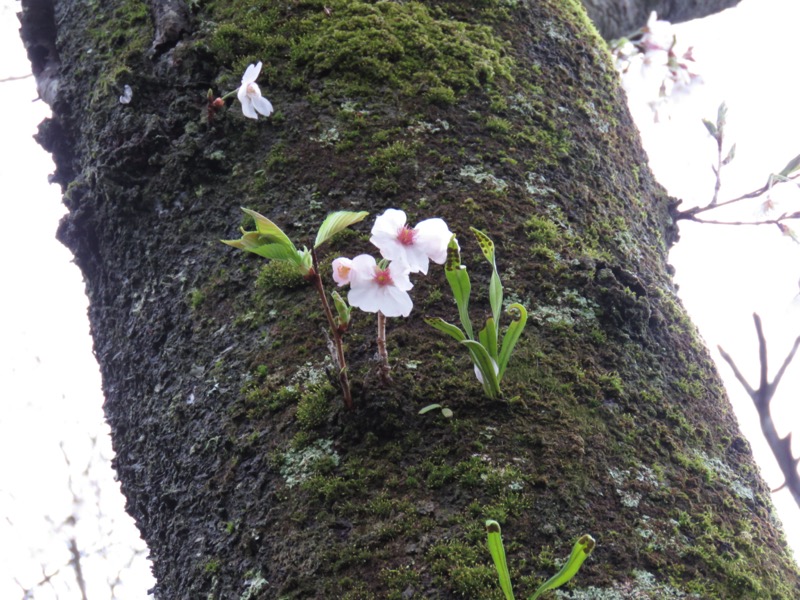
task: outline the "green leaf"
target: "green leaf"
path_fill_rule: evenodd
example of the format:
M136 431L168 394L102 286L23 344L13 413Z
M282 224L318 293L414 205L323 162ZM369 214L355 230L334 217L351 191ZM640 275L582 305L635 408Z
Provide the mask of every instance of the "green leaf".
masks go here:
M498 359L497 342L498 334L495 320L493 318L489 318L486 322L485 326L479 333L479 342L485 347L491 358L493 358L496 362Z
M729 150L729 151L726 157L722 162L723 166L727 165L734 159L735 155L736 148L736 144L734 143Z
M419 411L418 414L422 415L433 410L442 408L441 404L435 403L436 404L431 404L426 406Z
M785 166L780 173L780 176L787 177L797 170L800 166L800 154L788 162Z
M502 310L503 296L503 290L496 266L493 265L493 271L490 279L489 292L490 305L491 305L493 317L495 322L499 322L500 316Z
M712 137L716 138L717 134L717 130L715 125L710 121L706 119L702 119L702 121L709 133Z
M460 329L438 317L425 317L424 319L426 323L439 330L449 335L460 342L467 339L463 332Z
M356 212L348 211L339 211L330 214L325 218L318 231L314 245L315 249L341 231L346 228L364 219L369 213L365 211Z
M484 392L489 398L494 399L500 396L500 392L495 365L485 347L476 341L465 339L460 342L467 346L474 364L477 366L482 375Z
M482 252L490 264L494 265L495 261L495 253L494 244L490 238L483 232L470 226L470 229L476 237Z
M445 270L457 270L461 268L460 254L460 250L455 233L453 234L448 242L445 266Z
M502 309L503 291L496 265L495 254L495 246L491 239L483 232L471 227L471 230L475 236L485 257L492 267L492 273L489 288L489 295L493 318L498 323L500 315Z
M590 535L586 534L581 537L575 544L567 561L558 573L539 587L533 595L527 600L535 600L541 596L544 592L557 588L571 580L577 573L584 561L591 553L595 546L595 541Z
M295 249L294 244L278 226L270 220L257 212L242 207L243 211L254 219L258 233L264 237L264 243L273 243Z
M515 302L508 307L507 313L512 315L517 314L517 318L510 324L503 338L498 361L498 380L502 380L502 378L514 348L527 322L527 312L524 306Z
M459 269L455 270L445 270L445 276L449 283L458 308L459 316L462 326L466 332L469 339L474 339L474 335L469 313L469 302L471 290L471 286L470 279L465 266L461 265Z
M298 252L293 246L289 247L285 245L272 242L262 235L257 232L244 232L242 237L238 240L220 240L225 244L250 252L261 255L266 258L294 262L298 260Z
M470 279L465 266L460 263L460 252L457 240L455 234L451 238L447 248L447 256L445 264L445 276L449 283L458 308L460 320L467 337L474 340L474 335L468 309L471 290L471 286Z
M717 128L720 133L722 132L724 127L726 123L727 109L725 102L722 102L718 108L717 121Z
M491 520L486 520L487 541L488 547L496 569L498 574L499 583L506 600L514 600L514 596L502 541L500 525L497 521Z

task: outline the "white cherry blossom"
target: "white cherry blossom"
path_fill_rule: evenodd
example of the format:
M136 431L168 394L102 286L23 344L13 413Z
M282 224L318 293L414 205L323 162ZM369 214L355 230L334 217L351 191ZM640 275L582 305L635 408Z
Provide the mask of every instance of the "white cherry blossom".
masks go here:
M242 83L238 90L238 98L242 105L242 110L244 115L249 118L258 119L258 112L267 118L273 111L273 106L266 98L262 97L260 89L256 82L262 67L262 63L260 60L256 65L250 64L247 68L242 78Z
M429 260L439 264L444 264L447 254L447 246L453 234L441 218L426 219L417 224L413 229L406 225L406 215L402 210L387 209L382 215L378 216L372 229L370 241L378 248L385 259L404 263L410 272L427 274Z
M414 286L410 281L407 266L401 263L391 263L383 269L377 265L376 260L370 255L362 254L351 260L348 274L350 287L348 294L348 303L366 312L381 313L387 317L409 316L414 304L407 292Z
M332 265L333 273L333 278L339 287L349 284L352 270L352 260L344 257L339 257L333 261Z

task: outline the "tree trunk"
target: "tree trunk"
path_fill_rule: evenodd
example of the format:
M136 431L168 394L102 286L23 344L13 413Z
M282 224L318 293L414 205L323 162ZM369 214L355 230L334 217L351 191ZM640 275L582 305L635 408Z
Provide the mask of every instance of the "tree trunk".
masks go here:
M100 363L122 490L152 555L159 598L502 598L485 544L484 519L501 522L517 592L530 594L585 532L597 538L597 548L572 584L573 598L595 586L610 597L800 598L798 574L778 528L769 495L737 426L711 360L677 300L666 260L675 235L667 197L652 177L602 41L575 0L389 1L245 0L162 3L158 11L138 1L26 2L23 31L43 90L49 90L55 116L41 125L40 142L54 154L68 212L58 232L85 274L96 357ZM531 317L502 382L503 399L486 400L463 347L423 323L423 314L458 322L441 267L414 279L412 316L387 320L393 386L382 386L376 371L375 316L357 311L345 340L356 411L345 411L328 354L322 311L312 288L279 266L217 242L238 236L242 205L274 219L296 243L310 245L325 214L335 210L370 210L370 220L389 206L406 210L412 223L437 215L457 234L473 280L472 317L482 322L488 313L488 268L468 227L482 229L495 241L506 297L527 306ZM209 118L206 93L235 90L248 63L265 62L258 84L277 109L270 119L247 120L235 100ZM327 286L331 259L370 251L366 221L320 251ZM417 411L433 402L454 410L453 419Z
M651 12L655 11L660 19L674 23L678 23L707 16L738 5L741 0L592 0L582 0L584 7L600 33L607 40L629 36L645 24Z

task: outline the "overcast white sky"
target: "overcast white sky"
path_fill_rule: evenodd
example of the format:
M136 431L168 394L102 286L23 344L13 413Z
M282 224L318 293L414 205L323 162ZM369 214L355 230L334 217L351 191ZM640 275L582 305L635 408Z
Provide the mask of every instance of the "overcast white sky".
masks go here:
M86 559L91 578L89 598L108 596L106 580L122 572L126 583L117 587L118 598L142 598L152 583L140 554L129 572L123 568L130 555L113 549L136 537L135 529L125 516L110 471L96 456L111 454L102 419L99 376L91 351L82 281L66 250L53 237L63 211L57 186L48 186L46 178L53 168L48 155L30 139L48 109L36 97L33 79L0 84L4 100L0 118L0 181L4 210L0 225L0 270L4 291L0 322L0 457L0 598L22 597L20 584L30 586L52 572L60 568L59 589L78 590L68 567L67 539L75 536L81 548L92 553L102 544L111 544L103 559ZM705 83L671 110L671 117L656 125L648 108L635 109L655 173L673 195L684 198L686 205L709 202L713 189L714 146L699 120L701 116L713 119L722 99L729 105L728 138L737 142L737 157L725 174L722 199L754 189L800 151L800 123L793 117L797 106L795 58L800 5L796 0L744 0L738 9L675 29L682 45L693 45ZM710 347L723 344L754 383L758 369L752 311L762 314L775 371L800 330L799 287L800 247L772 227L734 228L681 225L682 240L672 253L680 294ZM724 364L720 365L733 405L770 486L778 486L782 479L761 437L754 408ZM0 78L27 73L30 69L18 38L13 9L0 10ZM800 427L800 360L779 390L773 411L784 432ZM786 491L774 496L795 551L800 557L800 512ZM97 490L79 476L90 462L93 478L102 482L100 498L107 519L98 525L88 518L96 509ZM797 211L798 189L788 190L775 197ZM76 506L69 491L70 475L75 490L84 498L83 506ZM83 517L75 528L61 523L72 513ZM744 217L757 216L753 205L742 209ZM98 448L86 440L99 435ZM100 573L100 562L113 567Z

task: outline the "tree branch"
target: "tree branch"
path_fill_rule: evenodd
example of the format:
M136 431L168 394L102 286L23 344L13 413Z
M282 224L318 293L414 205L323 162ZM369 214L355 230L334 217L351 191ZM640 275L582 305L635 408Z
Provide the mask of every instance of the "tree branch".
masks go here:
M745 379L730 356L719 345L718 348L723 358L731 367L737 379L748 393L753 401L758 412L762 431L779 465L784 476L784 483L776 489L788 488L799 508L800 506L800 476L797 469L800 460L793 457L791 449L791 432L782 438L778 434L770 412L770 404L779 383L800 346L800 336L795 341L792 349L787 356L773 381L769 383L768 374L767 347L760 317L755 312L753 316L757 333L759 345L760 375L760 384L758 389L754 390Z

